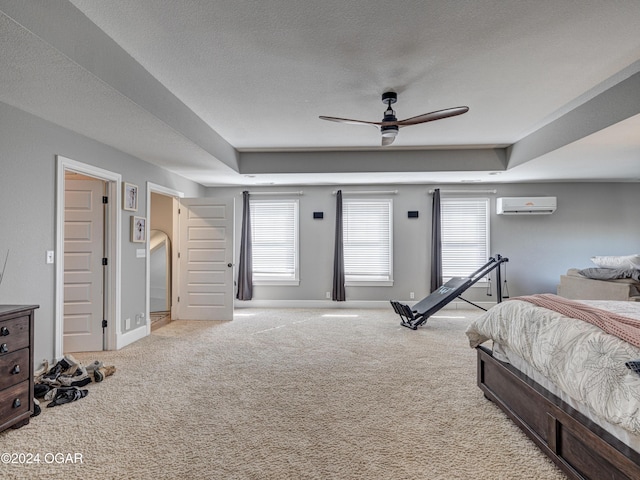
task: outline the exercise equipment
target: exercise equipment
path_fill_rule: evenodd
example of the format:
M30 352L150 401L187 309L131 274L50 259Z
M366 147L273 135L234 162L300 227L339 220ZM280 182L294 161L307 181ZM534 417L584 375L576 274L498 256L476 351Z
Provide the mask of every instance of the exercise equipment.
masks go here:
M390 301L394 311L401 317L401 325L411 329L415 330L422 324L426 322L429 317L456 298L458 298L482 310L487 310L459 296L470 287L496 268L496 279L497 303L503 302L500 266L502 264L508 262L508 258L503 257L499 254L489 258L487 263L467 277L454 277L429 295L411 307L396 301Z

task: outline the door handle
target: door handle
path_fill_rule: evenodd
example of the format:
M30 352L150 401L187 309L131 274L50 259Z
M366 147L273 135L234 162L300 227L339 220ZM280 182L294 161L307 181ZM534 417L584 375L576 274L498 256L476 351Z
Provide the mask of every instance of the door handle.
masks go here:
M230 269L233 265L233 263L228 263L227 265Z

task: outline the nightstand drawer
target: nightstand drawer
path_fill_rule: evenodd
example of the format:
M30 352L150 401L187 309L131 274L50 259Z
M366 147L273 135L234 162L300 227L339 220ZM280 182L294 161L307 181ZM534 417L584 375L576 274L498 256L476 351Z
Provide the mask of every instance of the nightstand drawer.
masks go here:
M0 391L0 419L9 419L14 418L29 411L30 403L29 393L30 395L29 380Z
M29 378L30 361L30 351L27 347L20 350L0 356L0 390L21 382Z
M0 322L0 356L29 346L30 337L29 326L29 316L20 316L3 321Z
M35 305L0 305L0 432L10 427L17 428L28 424L34 407L33 390L34 386L33 355L34 311L39 306Z

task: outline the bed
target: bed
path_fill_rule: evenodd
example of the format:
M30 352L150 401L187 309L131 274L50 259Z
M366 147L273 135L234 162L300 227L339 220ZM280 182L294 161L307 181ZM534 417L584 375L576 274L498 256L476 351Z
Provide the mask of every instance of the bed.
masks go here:
M484 395L498 406L572 479L640 479L640 375L633 361L640 360L640 304L636 302L580 301L567 300L553 295L535 295L513 299L497 305L473 322L466 331L471 346L477 349L477 381Z

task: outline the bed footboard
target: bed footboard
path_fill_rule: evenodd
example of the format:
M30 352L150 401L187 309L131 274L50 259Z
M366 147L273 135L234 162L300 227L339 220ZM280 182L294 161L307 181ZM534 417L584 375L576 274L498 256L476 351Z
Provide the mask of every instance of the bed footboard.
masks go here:
M556 463L570 479L640 479L640 454L627 446L564 402L511 366L494 359L490 350L481 346L477 348L478 357L477 374L478 385L486 397L500 407L538 446L547 455Z

